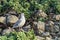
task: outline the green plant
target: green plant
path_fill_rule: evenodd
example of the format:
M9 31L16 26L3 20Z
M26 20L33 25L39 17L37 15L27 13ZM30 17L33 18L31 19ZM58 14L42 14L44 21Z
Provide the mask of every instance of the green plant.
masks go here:
M7 40L7 37L5 36L0 36L0 40Z
M0 13L5 12L5 13L11 9L13 9L18 13L23 13L21 12L25 13L26 19L29 19L31 15L35 10L39 10L40 9L46 12L47 13L49 13L50 9L50 8L54 8L53 12L54 10L54 13L59 14L60 12L60 0L2 0L0 4Z
M13 32L8 35L0 36L0 39L3 40L36 40L36 38L33 30L28 31L30 32L23 32L25 31L20 32L16 32L16 31Z

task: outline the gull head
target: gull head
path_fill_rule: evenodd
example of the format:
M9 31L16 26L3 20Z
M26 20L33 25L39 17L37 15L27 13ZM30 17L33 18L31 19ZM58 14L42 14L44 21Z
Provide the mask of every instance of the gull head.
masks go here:
M21 13L21 16L24 16L24 13Z
M23 17L24 17L24 13L22 13L19 15L19 19Z

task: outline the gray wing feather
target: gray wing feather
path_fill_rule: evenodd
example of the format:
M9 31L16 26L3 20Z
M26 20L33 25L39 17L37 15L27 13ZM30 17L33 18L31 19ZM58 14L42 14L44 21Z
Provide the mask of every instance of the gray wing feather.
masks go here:
M22 20L18 20L13 26L13 28L14 28L18 27Z

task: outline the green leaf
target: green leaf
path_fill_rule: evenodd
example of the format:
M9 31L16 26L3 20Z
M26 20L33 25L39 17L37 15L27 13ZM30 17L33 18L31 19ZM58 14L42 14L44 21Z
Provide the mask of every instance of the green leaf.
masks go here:
M7 37L5 36L0 36L0 40L7 40Z

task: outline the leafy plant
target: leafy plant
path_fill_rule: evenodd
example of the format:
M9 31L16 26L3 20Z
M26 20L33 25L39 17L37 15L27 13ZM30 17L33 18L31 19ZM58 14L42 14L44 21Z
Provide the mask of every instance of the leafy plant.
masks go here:
M8 35L0 36L0 39L3 40L36 40L36 38L33 30L28 31L30 32L23 32L25 31L20 32L16 32L16 31L13 32Z
M0 36L0 40L7 40L7 37L5 36Z

